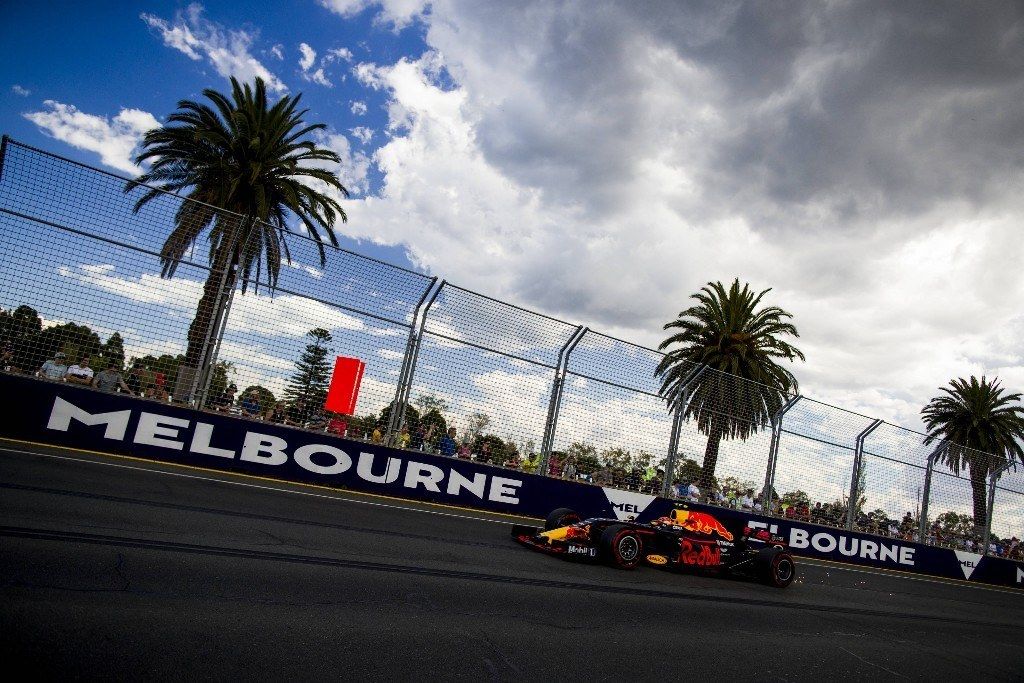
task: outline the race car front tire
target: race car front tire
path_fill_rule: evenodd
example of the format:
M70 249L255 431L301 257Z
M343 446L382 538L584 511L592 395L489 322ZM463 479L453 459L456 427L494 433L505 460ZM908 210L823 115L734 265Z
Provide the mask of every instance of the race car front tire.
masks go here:
M793 581L796 575L796 569L794 559L789 553L778 547L772 547L760 550L755 558L755 566L758 579L764 584L779 588L785 588Z
M571 525L581 521L579 514L570 508L559 508L554 510L547 516L544 529L546 531Z
M640 536L630 527L623 525L611 525L602 532L600 546L602 554L606 561L616 567L623 569L633 569L639 564L643 556L643 544Z

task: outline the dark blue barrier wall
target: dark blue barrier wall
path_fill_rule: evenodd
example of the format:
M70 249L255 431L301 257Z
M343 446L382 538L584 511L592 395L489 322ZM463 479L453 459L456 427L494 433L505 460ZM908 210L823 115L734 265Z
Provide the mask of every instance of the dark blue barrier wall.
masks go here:
M414 451L405 451L227 415L200 412L178 406L13 375L0 375L0 394L10 399L0 434L8 438L80 448L352 490L541 518L555 507L572 507L585 516L649 519L667 514L677 502L653 496L555 479ZM726 527L766 527L786 538L794 554L983 583L1024 587L1024 565L1016 562L732 510L689 505L716 516Z

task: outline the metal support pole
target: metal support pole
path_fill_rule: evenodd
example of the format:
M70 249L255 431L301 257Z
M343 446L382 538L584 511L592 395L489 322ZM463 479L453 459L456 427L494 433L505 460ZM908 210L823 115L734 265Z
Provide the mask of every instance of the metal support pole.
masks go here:
M948 442L941 442L928 457L919 516L918 542L925 543L927 531L927 526L928 512L934 467L938 460L945 453L949 446Z
M856 499L858 492L859 476L861 471L863 458L863 447L865 438L885 421L877 419L856 437L855 448L855 456L852 476L851 480L850 495L848 501L847 524L847 529L853 531L855 519Z
M770 513L773 498L772 494L773 490L781 436L783 418L787 412L801 400L802 396L798 395L790 399L780 407L772 417L772 433L764 487L762 491L762 511L766 514Z
M217 361L223 338L225 331L229 313L232 305L236 287L232 287L220 312L217 326L218 330L215 342L210 354L209 362L204 364L204 368L202 382L202 387L197 398L197 404L200 406L204 405L208 398L209 390L214 372L214 367Z
M207 401L210 386L214 372L214 366L217 360L225 331L228 317L238 283L237 281L240 264L231 265L229 261L221 286L222 290L219 294L213 318L213 324L208 331L207 342L212 341L212 347L204 343L204 352L201 364L194 379L194 386L192 399L197 407L201 408ZM255 233L250 229L247 239L247 244L237 252L243 252ZM233 235L233 241L237 242L243 235ZM224 294L229 279L232 286ZM253 220L247 223L252 226L257 221ZM209 335L215 335L212 340Z
M407 377L404 390L399 397L399 404L392 409L392 413L397 411L399 415L398 421L395 426L395 434L400 433L405 421L405 411L404 407L408 400L412 384L427 319L430 309L447 282L443 279L440 284L434 291L423 309L421 323L417 332L411 359L408 366Z
M989 479L989 487L984 532L982 546L982 555L988 555L989 551L989 545L991 538L991 530L995 498L996 484L1002 473L1012 466L1012 461L1008 460L1005 464L990 474Z
M545 424L545 430L540 447L540 458L535 472L539 473L543 476L547 476L551 452L553 445L558 416L560 409L565 377L570 354L590 329L578 325L574 332L560 350L556 364L555 374L549 406Z
M662 495L666 497L670 496L672 483L674 479L676 462L678 455L678 446L681 429L692 391L692 387L709 367L702 364L689 372L680 383L679 391L673 412L673 420L663 482Z
M432 277L428 286L423 292L414 310L412 320L394 397L386 431L386 439L390 443L394 436L399 433L398 407L403 406L401 412L404 413L404 406L402 399L406 391L406 384L409 374L409 366L411 362L413 349L415 343L416 335L420 325L420 316L421 310L428 296L437 283L437 277Z
M203 408L197 401L197 390L199 389L201 377L205 372L209 355L210 345L214 332L214 327L219 324L218 314L220 313L225 290L229 274L232 270L234 261L233 254L235 240L239 238L241 234L233 234L231 238L227 264L225 266L214 303L212 314L212 319L207 329L199 359L199 363L195 370L190 386L187 402L197 408Z
M6 153L9 137L5 133L0 139L0 179L2 179L4 165L6 157Z

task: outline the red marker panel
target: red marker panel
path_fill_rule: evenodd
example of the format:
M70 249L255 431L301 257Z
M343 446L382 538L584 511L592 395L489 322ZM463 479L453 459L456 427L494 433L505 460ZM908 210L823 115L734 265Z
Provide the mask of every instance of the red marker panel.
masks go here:
M365 363L358 359L338 356L336 360L330 385L324 407L327 411L350 415L354 414L356 404L361 381L365 368Z

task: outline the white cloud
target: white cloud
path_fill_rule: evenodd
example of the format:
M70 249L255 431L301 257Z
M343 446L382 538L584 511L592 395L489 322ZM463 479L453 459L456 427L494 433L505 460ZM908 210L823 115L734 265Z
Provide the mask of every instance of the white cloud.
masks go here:
M327 78L322 67L312 71L310 70L315 63L317 54L315 50L306 43L300 43L299 48L301 55L299 62L303 79L327 87L332 87L333 85Z
M301 55L299 65L302 71L308 71L316 61L316 51L307 44L305 43L300 43L299 48Z
M351 133L364 145L369 143L373 135L373 130L366 127L360 126L351 129Z
M367 106L365 102L361 101L353 101L350 108L351 112L356 115L359 116L365 115L367 112Z
M782 24L752 7L715 6L711 9L667 6L642 19L622 11L593 12L579 6L532 3L528 9L437 0L422 18L432 52L392 64L358 63L352 71L362 84L386 94L390 139L373 156L384 177L380 194L347 205L349 236L405 246L414 262L455 282L652 346L662 339L661 325L687 305L689 295L709 280L747 279L756 288L775 287L766 300L794 312L809 361L795 368L806 393L919 428L919 409L951 375L987 372L1024 383L1024 359L1014 343L1021 331L1016 304L1024 295L1024 275L1013 265L1024 258L1024 243L1015 237L1024 201L1014 189L1024 178L1018 160L1024 140L998 133L1004 148L970 136L992 110L1021 112L996 100L1022 88L1019 79L995 61L984 85L937 76L926 82L901 70L893 31L870 43L796 29L821 13L853 11L830 5L788 21L785 50L775 41ZM349 16L372 3L332 2L335 12ZM884 88L858 87L860 76L882 79ZM933 134L959 120L971 130ZM781 64L754 73L750 64ZM987 150L985 159L974 162L973 150ZM550 28L573 25L571 35ZM928 65L944 61L942 49ZM951 161L956 150L968 163Z
M368 189L368 180L367 176L371 160L361 151L352 152L350 141L343 135L330 132L318 132L315 137L318 144L331 150L338 154L342 162L338 165L326 165L328 169L337 174L342 183L353 196L365 193ZM345 200L333 190L315 181L310 181L319 189L331 194L348 209L349 200Z
M270 53L277 59L283 61L284 57L283 48L283 44L276 44L270 48Z
M333 87L333 83L329 81L324 72L323 68L319 68L311 72L303 72L302 76L305 80L327 87Z
M428 0L319 0L321 5L343 17L350 17L358 14L372 7L380 7L374 19L378 23L392 26L396 31L408 25L414 20L422 16L429 4Z
M24 97L30 96L31 91L18 84L13 84L10 90L17 95Z
M159 33L165 45L181 52L194 61L200 61L205 58L222 77L234 76L242 81L251 82L258 76L265 81L270 91L284 94L289 88L250 53L250 49L257 35L243 30L230 30L203 17L203 6L195 3L176 13L174 21L170 22L152 14L144 13L139 16L147 25ZM271 50L272 54L278 46L274 46Z
M72 105L46 99L44 110L26 113L23 116L51 136L74 147L99 154L104 165L132 175L138 174L141 170L131 160L135 149L145 132L160 125L156 118L150 113L136 109L123 108L113 119L82 112Z
M227 327L228 332L253 333L266 337L279 336L301 338L315 325L333 331L338 330L361 331L368 329L363 321L326 304L295 295L281 294L275 296L252 293L235 295ZM65 267L58 268L58 274L82 284L138 303L162 306L170 312L193 312L202 294L203 282L180 277L166 279L154 274L144 273L136 277L125 277L118 274L114 265L106 264L82 264L76 269Z
M351 62L354 57L352 52L347 48L343 47L341 48L336 48L328 50L325 60L326 63L330 63L334 61L341 60L347 62Z

